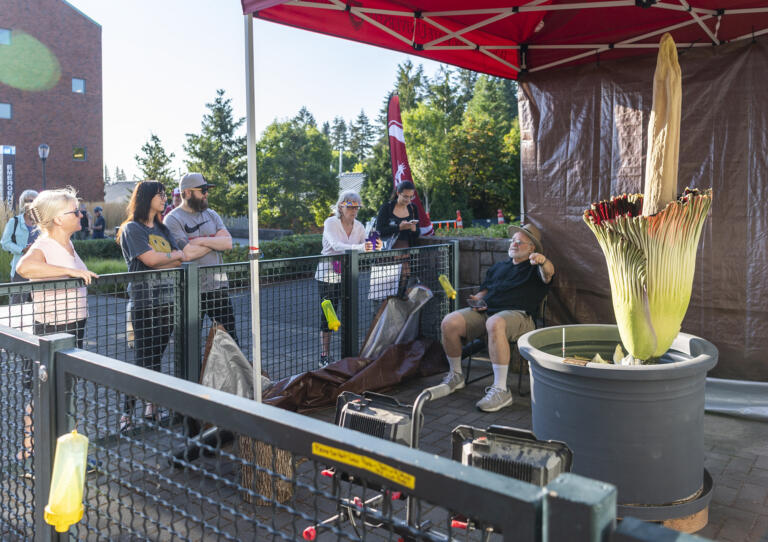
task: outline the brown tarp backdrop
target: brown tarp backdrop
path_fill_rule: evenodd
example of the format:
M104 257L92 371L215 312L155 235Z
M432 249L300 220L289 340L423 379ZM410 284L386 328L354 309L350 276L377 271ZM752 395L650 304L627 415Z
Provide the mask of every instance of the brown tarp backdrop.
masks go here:
M700 240L692 298L681 330L711 340L720 351L719 363L709 376L768 382L768 38L764 37L715 47L697 47L679 51L682 74L682 109L678 187L713 188L713 206ZM558 268L548 305L549 323L615 323L605 260L592 233L581 218L589 203L624 193L643 192L648 118L652 101L652 83L656 57L652 55L623 61L605 62L521 77L519 91L522 172L526 220L542 229L546 254Z

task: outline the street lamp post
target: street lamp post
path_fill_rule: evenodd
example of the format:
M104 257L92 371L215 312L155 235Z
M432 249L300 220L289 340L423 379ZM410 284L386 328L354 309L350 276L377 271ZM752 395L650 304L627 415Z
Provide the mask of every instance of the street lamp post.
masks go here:
M49 145L45 144L40 144L38 147L38 153L40 158L42 162L42 190L46 190L46 181L45 164L49 154L50 150Z

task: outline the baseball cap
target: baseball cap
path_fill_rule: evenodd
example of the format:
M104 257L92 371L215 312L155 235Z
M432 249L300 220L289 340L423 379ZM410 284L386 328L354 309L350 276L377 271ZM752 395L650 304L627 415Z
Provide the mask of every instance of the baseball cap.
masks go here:
M177 186L177 188L174 188L172 192L172 196L175 196L180 195L180 190Z
M103 210L104 209L100 206L96 206L94 209L94 212L102 212Z
M206 181L201 173L186 173L181 179L179 183L179 190L183 191L187 189L207 187L214 186Z

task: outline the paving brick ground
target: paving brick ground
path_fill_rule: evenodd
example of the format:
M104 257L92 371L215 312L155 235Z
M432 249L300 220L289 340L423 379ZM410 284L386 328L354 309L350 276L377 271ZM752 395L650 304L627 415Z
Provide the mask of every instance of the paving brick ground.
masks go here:
M709 524L696 534L713 540L733 542L768 542L768 423L724 416L706 414L705 419L705 465L714 479L714 492L709 511ZM493 382L489 377L472 384L448 397L425 406L425 427L421 434L421 449L447 457L451 456L450 433L454 426L462 424L484 427L494 424L505 425L527 429L531 428L530 400L529 396L521 397L515 392L514 405L495 413L484 413L477 410L474 404L483 394L485 387ZM441 375L405 383L389 393L402 401L412 402L421 390L440 381ZM333 408L312 414L319 418L333 422ZM509 384L516 387L518 375L510 373ZM524 378L523 391L528 389Z

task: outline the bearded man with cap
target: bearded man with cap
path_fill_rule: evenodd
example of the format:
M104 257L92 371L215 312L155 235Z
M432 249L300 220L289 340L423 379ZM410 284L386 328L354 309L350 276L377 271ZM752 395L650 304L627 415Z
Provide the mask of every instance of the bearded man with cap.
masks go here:
M489 356L493 367L494 384L486 389L486 394L476 405L478 409L487 412L494 412L512 404L513 399L506 383L510 358L510 342L535 328L533 318L546 294L555 271L553 263L544 256L540 232L535 226L528 224L522 227L510 226L508 230L511 240L508 250L509 259L495 264L488 269L484 282L480 286L480 291L469 297L470 307L449 313L441 322L442 342L451 369L442 381L452 392L466 386L461 366L462 342L473 340L487 334Z
M201 265L221 265L223 261L222 252L232 248L232 238L219 215L208 207L208 191L211 186L200 173L188 173L181 178L178 189L181 197L181 205L176 207L165 217L163 222L181 249L187 253L189 260ZM222 272L215 273L205 272L202 276L200 306L211 320L220 323L233 339L238 342L233 308L231 300L227 293L228 283L226 274Z

